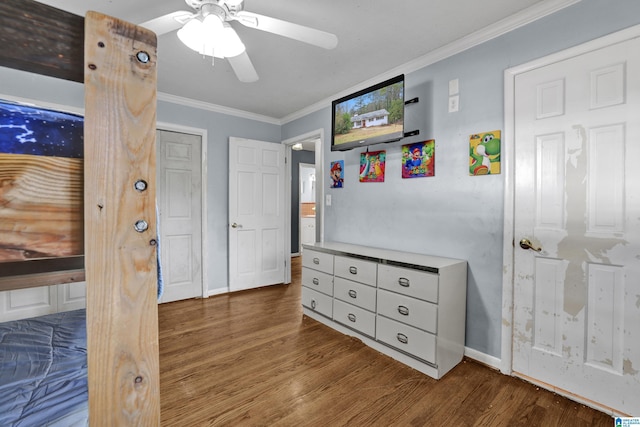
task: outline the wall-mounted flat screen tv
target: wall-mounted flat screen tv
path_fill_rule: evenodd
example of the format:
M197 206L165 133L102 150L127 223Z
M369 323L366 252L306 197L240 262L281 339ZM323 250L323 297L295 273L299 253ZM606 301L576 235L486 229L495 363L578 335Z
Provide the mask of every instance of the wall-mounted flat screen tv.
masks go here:
M331 151L347 150L359 147L400 140L404 135L404 74L393 78L339 99L332 102L332 130Z

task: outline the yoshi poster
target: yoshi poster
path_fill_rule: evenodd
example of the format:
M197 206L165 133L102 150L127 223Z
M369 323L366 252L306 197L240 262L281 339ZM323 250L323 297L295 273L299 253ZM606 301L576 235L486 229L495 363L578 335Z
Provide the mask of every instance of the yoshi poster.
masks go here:
M501 170L500 160L501 148L501 131L498 130L470 135L469 153L470 155L469 162L469 174L472 176L500 174Z

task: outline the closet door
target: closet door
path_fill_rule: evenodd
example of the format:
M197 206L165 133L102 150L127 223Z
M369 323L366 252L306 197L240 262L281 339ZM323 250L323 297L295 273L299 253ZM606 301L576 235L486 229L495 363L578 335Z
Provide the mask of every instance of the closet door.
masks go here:
M160 217L159 226L164 292L161 302L167 302L203 296L202 253L202 174L201 170L202 156L202 136L159 130L157 134L157 161L158 187L157 198Z
M640 324L639 320L640 260L637 249L640 245L640 170L634 162L640 157L640 84L637 77L640 70L640 40L633 39L525 72L516 77L515 124L515 221L513 370L517 375L619 413L640 414Z

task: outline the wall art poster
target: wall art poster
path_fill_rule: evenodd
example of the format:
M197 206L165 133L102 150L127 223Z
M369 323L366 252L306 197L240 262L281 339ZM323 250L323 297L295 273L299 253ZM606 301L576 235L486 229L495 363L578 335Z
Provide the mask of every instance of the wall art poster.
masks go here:
M16 273L25 269L25 273L37 273L33 266L35 261L43 259L75 257L71 263L82 265L83 243L83 120L81 116L3 101L0 101L0 207L0 235L2 239L0 250L0 276ZM8 267L9 263L20 263L26 267Z
M472 176L494 174L500 174L501 130L494 131L471 135L470 139L469 154L470 152L469 174Z
M402 178L432 177L435 173L435 140L424 141L408 144L402 146Z
M379 151L360 153L360 173L359 178L360 182L384 182L386 158L386 150Z
M343 188L344 184L344 160L340 160L331 162L330 167L330 174L331 184L330 188Z

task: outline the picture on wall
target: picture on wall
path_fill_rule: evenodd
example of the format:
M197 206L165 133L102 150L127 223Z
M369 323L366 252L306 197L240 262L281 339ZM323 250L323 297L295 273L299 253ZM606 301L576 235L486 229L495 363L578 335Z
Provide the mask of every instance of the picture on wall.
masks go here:
M344 160L340 160L331 162L330 171L330 175L331 183L330 188L343 188L344 184Z
M432 177L435 173L435 140L424 141L408 144L402 146L402 178Z
M360 153L360 171L359 178L360 182L384 182L385 174L386 154L386 150L379 151Z
M49 270L83 267L82 255L84 251L83 222L83 120L82 116L4 101L0 101L0 207L0 235L2 243L0 250L0 276L40 272L36 265L46 265Z
M495 174L500 174L501 130L494 131L470 135L470 141L469 152L470 156L469 173L471 176Z

